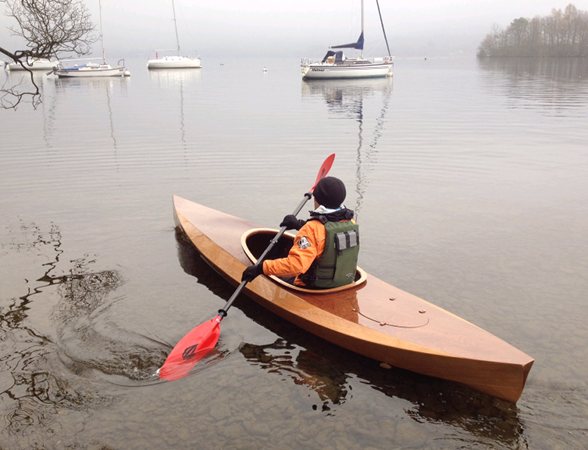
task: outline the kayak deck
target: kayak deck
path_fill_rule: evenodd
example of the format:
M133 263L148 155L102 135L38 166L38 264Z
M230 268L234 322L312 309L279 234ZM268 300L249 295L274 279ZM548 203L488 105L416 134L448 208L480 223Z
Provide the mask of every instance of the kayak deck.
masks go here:
M457 316L418 297L393 286L367 273L365 281L348 289L335 292L318 294L291 289L264 276L260 276L245 286L246 294L271 311L311 333L344 348L385 363L419 373L462 383L480 391L513 402L518 401L533 362L531 357L488 332ZM244 268L251 263L241 244L241 235L257 226L242 219L187 200L174 195L175 221L207 262L233 284L238 284Z

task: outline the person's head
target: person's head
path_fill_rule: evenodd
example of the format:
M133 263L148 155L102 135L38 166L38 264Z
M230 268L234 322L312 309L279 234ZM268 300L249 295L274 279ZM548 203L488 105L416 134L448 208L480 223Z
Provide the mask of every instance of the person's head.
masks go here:
M319 182L314 189L313 194L315 201L319 204L331 209L335 209L340 207L345 199L346 195L346 191L344 183L340 179L333 177L324 177Z

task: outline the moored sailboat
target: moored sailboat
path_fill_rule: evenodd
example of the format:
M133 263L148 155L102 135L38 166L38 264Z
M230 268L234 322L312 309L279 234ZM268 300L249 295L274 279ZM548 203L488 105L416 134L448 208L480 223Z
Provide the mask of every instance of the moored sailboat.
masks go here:
M33 71L38 70L50 70L56 67L59 63L59 61L52 61L48 59L44 58L27 59L22 64L13 62L13 63L6 63L6 69L10 71L22 71L28 69Z
M392 71L393 63L386 36L381 14L380 19L388 51L388 56L368 59L363 57L364 39L364 0L361 0L361 32L358 41L346 44L331 46L321 61L312 61L308 59L303 59L301 63L301 71L304 79L330 79L353 78L370 78L392 76ZM355 58L349 58L339 49L348 48L360 51L360 55ZM380 11L378 0L376 0L379 13Z
M105 51L103 39L102 22L102 15L101 0L99 0L99 13L100 39L102 51L102 58L95 58L85 59L86 62L77 63L70 66L64 66L61 62L52 72L60 78L75 78L98 77L125 77L130 76L130 71L127 70L124 64L124 59L120 59L116 66L112 66L106 62ZM97 64L96 60L102 61ZM73 60L76 61L84 61L82 60Z
M199 58L191 58L183 56L179 56L175 55L159 57L157 50L156 52L156 58L149 60L147 65L148 69L173 69L196 68L201 68L201 63Z
M124 65L124 60L119 60L116 66L112 66L103 60L101 63L93 62L90 60L85 63L77 63L70 66L64 66L60 63L53 72L60 78L73 78L96 77L125 77L130 76L130 71L128 71Z
M172 0L173 19L175 30L177 55L159 57L159 51L167 51L165 50L156 50L156 58L148 60L147 67L149 69L166 69L201 68L201 62L199 58L193 58L181 56L179 37L177 26L175 7L175 2Z

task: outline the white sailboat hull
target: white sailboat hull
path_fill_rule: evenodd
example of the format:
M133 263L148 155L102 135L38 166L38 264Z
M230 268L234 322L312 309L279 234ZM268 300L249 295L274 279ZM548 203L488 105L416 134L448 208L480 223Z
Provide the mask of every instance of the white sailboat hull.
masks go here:
M392 69L393 65L391 62L373 63L344 63L308 63L301 66L302 75L304 79L346 79L369 78L376 78L392 76Z
M99 64L95 62L77 63L67 67L63 65L63 61L52 71L58 78L93 78L116 77L126 77L130 76L130 72L124 66L124 59L119 60L116 66L114 67L106 63L103 38L102 25L102 21L101 2L98 2L100 13L99 18L100 39L102 46L102 57ZM91 60L98 60L98 58L88 58Z
M113 67L107 64L96 65L91 65L77 66L65 68L57 68L54 73L60 78L79 78L102 77L123 77L130 76L130 72L123 66Z
M303 79L350 79L379 78L392 76L393 63L387 39L381 14L379 14L385 41L388 51L388 56L368 59L363 58L364 40L364 1L361 0L361 32L356 42L330 46L322 61L318 62L305 59L302 60L301 69ZM353 58L347 58L341 50L345 48L357 50L361 52L359 57Z
M173 69L196 68L201 68L201 62L199 58L191 58L180 56L165 56L165 57L154 59L148 60L147 67L149 69Z
M46 70L44 71L50 70L54 68L59 64L58 61L51 61L47 59L36 59L29 62L25 61L24 66L30 70ZM11 71L20 71L25 70L20 64L14 63L7 64L7 69Z

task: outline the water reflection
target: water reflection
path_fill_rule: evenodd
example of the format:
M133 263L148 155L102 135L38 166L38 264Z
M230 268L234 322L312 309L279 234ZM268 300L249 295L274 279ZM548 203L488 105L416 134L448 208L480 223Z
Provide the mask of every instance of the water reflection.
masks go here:
M149 77L157 85L158 89L166 89L177 90L179 94L180 133L182 145L185 152L187 149L185 119L185 110L184 87L201 79L201 69L172 70L158 69L158 70L149 70Z
M50 138L54 130L56 98L55 93L55 84L49 81L45 76L42 80L40 89L41 89L43 101L41 102L43 121L43 138L46 148L52 148L51 140Z
M497 89L511 100L511 107L525 109L529 108L540 109L548 114L566 116L578 113L585 114L585 110L588 104L588 58L484 58L477 61L484 74L483 80L487 88L493 90Z
M111 402L113 397L84 380L83 375L93 378L96 371L137 379L139 370L146 366L144 373L152 373L164 357L163 346L159 344L160 352L154 351L155 344L133 336L98 330L106 326L100 321L105 311L113 305L112 294L124 283L117 270L91 270L96 261L91 255L64 260L64 240L59 226L52 223L47 231L33 223L21 223L18 232L21 236L2 246L10 255L28 253L43 260L40 275L33 280L25 279L26 292L18 297L0 300L0 402L5 428L11 434L22 433L27 427L38 426L48 430L61 409L83 410ZM129 352L129 344L132 340L140 345ZM52 310L51 315L42 314L46 309Z
M170 89L174 89L181 85L188 83L196 82L202 78L202 71L199 69L189 70L191 69L181 70L173 69L169 70L163 69L149 70L149 77L152 82L155 82L158 88Z
M78 103L92 102L93 108L92 118L97 121L107 119L108 139L111 143L111 147L114 153L114 161L117 172L119 168L117 131L115 127L113 104L113 97L127 97L128 85L124 78L115 77L115 78L78 78L64 79L58 78L53 80L54 85L52 98L48 94L46 102L51 102L51 110L56 111L58 103L68 103L68 97L73 96L73 102L63 106L62 113L68 116L61 116L61 124L64 119L70 123L72 127L81 126L86 121L87 117L76 117L76 110L81 109L77 114L84 114L83 110L87 106ZM86 127L86 135L85 139L89 139L90 135L89 131ZM99 127L100 135L107 127ZM46 88L46 92L52 92Z
M270 373L289 378L294 384L306 386L317 394L321 402L320 410L325 411L330 411L334 405L338 405L344 403L349 393L348 377L346 373L333 368L330 360L316 353L293 344L283 338L279 338L275 342L265 345L256 345L248 343L243 344L239 350L250 363L257 366ZM313 405L313 409L319 409L319 405Z
M116 77L94 78L88 77L90 78L57 78L53 79L57 91L62 94L73 91L82 90L90 92L95 91L103 91L107 87L111 89L118 88L121 93L126 94L128 91L128 84L126 78Z
M53 223L48 231L43 231L35 224L20 224L21 231L25 236L21 242L11 242L8 246L10 250L18 252L32 251L49 257L49 261L42 264L42 275L34 281L26 280L28 292L17 298L12 298L0 309L0 330L2 337L0 348L0 364L2 368L1 401L8 432L19 433L29 426L49 424L58 410L63 408L70 409L86 408L97 402L105 401L106 397L96 392L87 391L69 380L53 372L50 368L55 356L57 344L53 336L41 334L31 322L29 315L33 301L46 302L55 288L62 290L64 300L80 308L94 308L92 301L114 289L119 283L119 277L115 271L90 272L88 267L93 261L87 256L74 261L67 274L57 275L64 251L61 230ZM88 289L95 294L91 299L82 294Z
M404 399L410 404L405 410L406 415L417 422L437 422L461 428L474 436L474 440L481 438L497 441L514 448L526 447L524 427L518 416L518 410L516 406L474 391L461 385L412 373L399 369L382 369L376 362L352 353L314 337L283 320L276 320L275 316L252 301L245 301L234 305L251 318L280 337L273 342L261 345L244 342L239 349L248 362L269 373L300 386L305 386L318 397L319 402L312 405L313 409L329 415L334 414L352 397L354 385L358 383L367 385L389 397ZM218 296L228 300L233 289L201 259L198 253L181 232L177 231L178 255L182 268ZM380 425L374 424L375 433Z
M0 61L0 105L11 108L17 102L18 96L24 93L32 94L35 90L33 83L39 88L40 97L30 98L34 110L43 101L43 97L42 86L46 77L44 71L35 71L29 72L22 70L7 70L4 65L4 61Z
M355 213L359 216L368 183L368 172L376 162L375 158L378 142L384 132L385 116L389 106L389 100L393 91L393 81L390 77L383 79L351 80L306 80L302 82L302 97L322 97L330 113L336 118L345 118L357 123L356 168L356 177L355 184L356 198ZM370 97L376 97L380 100L379 105L375 106L370 102L370 112L364 111L364 105ZM371 129L366 129L370 124L374 124ZM376 114L372 119L367 118ZM363 134L367 132L367 138Z

